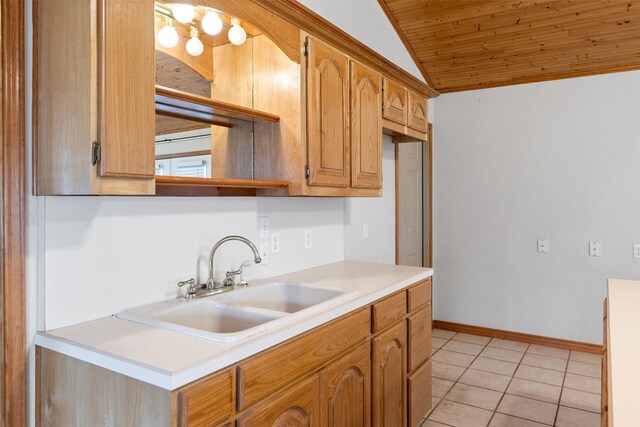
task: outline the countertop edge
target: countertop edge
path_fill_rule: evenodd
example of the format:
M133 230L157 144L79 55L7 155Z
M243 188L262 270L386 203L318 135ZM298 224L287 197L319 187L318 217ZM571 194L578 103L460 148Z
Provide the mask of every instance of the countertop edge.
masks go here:
M370 294L359 296L326 310L295 324L282 327L254 338L248 338L244 345L219 354L213 355L189 366L171 372L133 360L113 354L45 332L36 332L35 344L40 346L121 374L170 391L174 390L283 342L348 313L354 311L433 275L433 269L425 270ZM123 322L129 321L117 319Z

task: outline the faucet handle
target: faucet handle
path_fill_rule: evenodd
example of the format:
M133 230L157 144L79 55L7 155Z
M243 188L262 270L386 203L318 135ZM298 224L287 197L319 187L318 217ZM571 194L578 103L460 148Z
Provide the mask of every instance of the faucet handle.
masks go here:
M183 281L179 281L177 284L178 287L182 287L186 285L188 285L187 291L185 297L189 299L190 298L196 294L197 292L196 282L194 278L191 278L191 279Z

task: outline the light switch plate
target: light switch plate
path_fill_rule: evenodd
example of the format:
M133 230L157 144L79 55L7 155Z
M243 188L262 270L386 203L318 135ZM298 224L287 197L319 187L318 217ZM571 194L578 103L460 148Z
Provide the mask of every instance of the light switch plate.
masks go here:
M537 241L537 252L540 253L548 253L550 249L549 244L549 240L547 239L540 239L540 237Z
M633 257L636 258L640 258L640 244L634 244L633 247Z
M261 263L262 265L270 263L269 262L269 244L268 240L262 240L260 241L259 250L259 254L261 258Z
M311 248L312 244L311 237L311 230L305 230L304 233L304 247L307 248Z
M259 216L259 225L260 239L269 239L269 217L265 216L261 216L260 218Z
M364 223L363 228L363 238L367 239L369 236L369 225L368 223Z
M593 257L600 257L602 254L602 247L600 242L589 242L589 255Z

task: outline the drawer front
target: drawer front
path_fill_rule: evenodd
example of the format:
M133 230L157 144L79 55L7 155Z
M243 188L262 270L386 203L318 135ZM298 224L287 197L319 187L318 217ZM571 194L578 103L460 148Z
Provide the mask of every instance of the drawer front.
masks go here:
M406 88L392 80L385 78L383 80L384 91L383 92L383 118L390 120L401 125L406 125L407 123L408 96Z
M432 287L431 278L429 278L424 281L417 284L411 287L407 290L408 306L408 312L411 312L425 305L431 301L431 297Z
M309 373L330 359L337 356L341 353L370 336L370 315L368 309L366 308L342 317L326 325L321 326L298 337L290 340L272 349L267 350L240 363L237 368L238 382L238 410L242 410L268 396L273 394L277 390L301 376Z
M386 298L372 305L373 332L376 333L381 331L392 325L404 317L406 313L406 295L405 291L402 291Z
M417 131L425 133L428 127L427 106L427 100L409 91L409 106L408 127Z
M221 423L231 416L234 404L233 397L233 369L230 368L195 382L178 390L178 426L183 427L207 427Z
M431 350L432 335L431 328L431 322L432 310L431 303L408 317L408 372L411 372L429 358Z
M266 400L262 403L240 415L237 420L237 427L293 426L320 427L320 407L319 390L320 382L317 374L293 386L274 394L272 398Z
M432 392L431 381L432 371L431 360L429 360L418 368L413 374L408 377L407 385L408 389L408 414L409 426L416 426L421 419L430 410L432 403Z

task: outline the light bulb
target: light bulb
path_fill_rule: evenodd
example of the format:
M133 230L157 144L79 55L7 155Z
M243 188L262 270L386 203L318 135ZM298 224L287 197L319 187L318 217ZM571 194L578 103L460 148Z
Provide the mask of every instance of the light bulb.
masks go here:
M191 38L187 41L186 45L186 49L188 53L192 56L200 56L204 50L204 46L202 42L198 36L198 31L195 27L191 27Z
M194 19L195 15L195 9L192 5L186 4L176 4L172 6L172 13L176 20L181 23L189 23Z
M202 20L201 24L203 29L207 34L212 35L216 35L220 33L223 27L223 23L218 13L212 11L208 11L205 15Z
M232 18L233 27L229 30L228 34L228 38L231 43L238 46L243 44L246 40L247 36L246 31L242 27L238 19Z
M167 19L166 24L158 33L157 38L158 36L158 42L163 46L167 48L171 48L176 46L179 40L179 36L174 27L170 19Z

